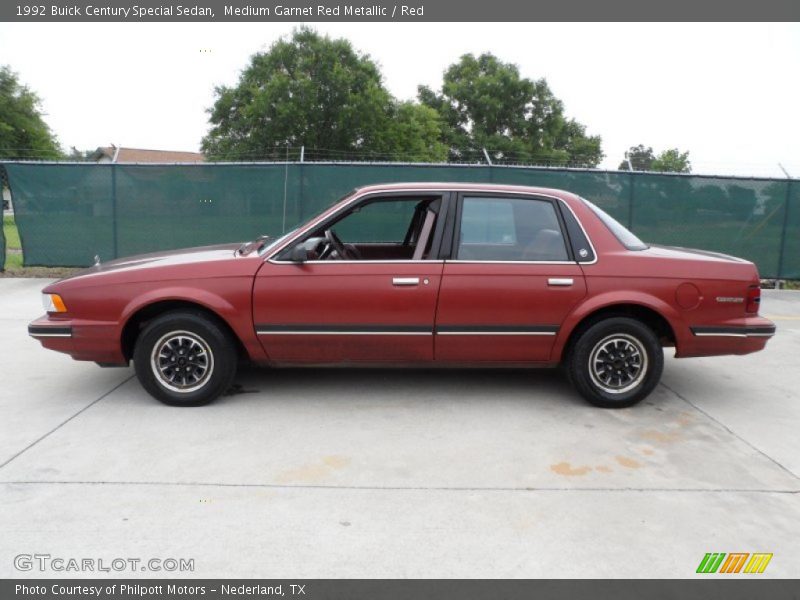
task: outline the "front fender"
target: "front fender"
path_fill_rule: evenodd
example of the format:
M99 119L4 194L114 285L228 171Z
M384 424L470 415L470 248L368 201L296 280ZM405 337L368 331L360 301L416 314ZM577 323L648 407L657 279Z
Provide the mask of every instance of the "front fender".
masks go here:
M145 292L138 295L126 304L121 314L119 335L121 340L122 332L132 317L142 309L159 302L172 301L186 302L200 306L213 313L223 320L240 340L251 359L264 362L267 358L256 336L252 323L252 313L249 289L235 298L237 305L227 298L206 289L190 286L175 285Z

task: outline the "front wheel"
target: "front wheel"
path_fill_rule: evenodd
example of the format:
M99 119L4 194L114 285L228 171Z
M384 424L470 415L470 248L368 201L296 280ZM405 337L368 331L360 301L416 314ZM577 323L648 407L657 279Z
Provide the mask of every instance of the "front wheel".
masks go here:
M165 314L151 321L139 336L134 351L134 363L136 374L142 385L152 396L166 404L184 406L197 406L211 402L227 390L234 381L237 363L237 353L228 333L215 321L200 313L181 311Z
M663 369L663 351L657 337L649 327L637 320L624 317L613 317L595 323L580 334L573 348L567 367L571 380L580 394L593 405L605 408L621 408L631 406L643 400L658 385Z

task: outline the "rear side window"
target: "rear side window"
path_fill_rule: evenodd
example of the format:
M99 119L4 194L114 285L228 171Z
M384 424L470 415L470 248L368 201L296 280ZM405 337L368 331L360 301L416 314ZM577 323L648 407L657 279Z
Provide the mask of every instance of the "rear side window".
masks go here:
M569 259L562 230L553 204L545 200L490 197L465 197L463 201L456 259L462 260L513 261L565 261Z
M592 203L582 198L580 199L589 207L620 242L629 250L644 250L649 247L635 235L607 213Z

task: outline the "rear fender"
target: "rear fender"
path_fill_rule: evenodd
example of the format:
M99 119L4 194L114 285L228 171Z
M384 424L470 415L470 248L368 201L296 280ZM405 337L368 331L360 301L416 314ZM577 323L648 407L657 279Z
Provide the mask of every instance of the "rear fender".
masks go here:
M686 323L675 309L665 302L657 297L640 291L630 290L616 290L587 298L570 313L560 328L552 350L551 361L560 362L563 358L563 352L572 334L584 319L601 310L626 305L635 305L647 308L657 313L667 321L675 335L676 350L680 347L691 333Z

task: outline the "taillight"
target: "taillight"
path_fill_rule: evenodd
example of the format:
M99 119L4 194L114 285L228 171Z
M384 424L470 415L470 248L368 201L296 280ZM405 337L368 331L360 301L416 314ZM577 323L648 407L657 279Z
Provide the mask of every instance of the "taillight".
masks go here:
M746 312L756 314L759 312L760 303L761 295L761 291L759 286L750 286L748 290L746 302Z

